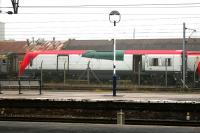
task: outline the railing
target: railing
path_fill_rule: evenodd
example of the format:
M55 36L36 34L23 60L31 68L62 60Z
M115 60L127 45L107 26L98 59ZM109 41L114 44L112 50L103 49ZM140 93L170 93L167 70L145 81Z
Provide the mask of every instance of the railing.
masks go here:
M2 93L2 89L5 88L9 87L10 88L18 88L19 92L19 94L23 94L21 92L21 88L24 87L30 88L37 87L39 88L39 94L41 94L42 87L41 82L41 80L37 80L33 79L35 80L0 80L0 94Z

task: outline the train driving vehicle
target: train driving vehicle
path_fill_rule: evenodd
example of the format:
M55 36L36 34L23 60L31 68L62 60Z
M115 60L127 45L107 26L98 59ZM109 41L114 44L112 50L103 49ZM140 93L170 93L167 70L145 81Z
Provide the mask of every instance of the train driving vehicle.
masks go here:
M46 74L48 78L52 77L53 78L60 75L62 78L63 71L67 71L68 77L74 79L80 78L84 71L88 69L92 71L102 80L108 80L112 78L113 66L113 51L106 51L84 50L63 50L59 51L38 51L28 52L20 64L19 75L20 76L27 74L31 74L35 76L40 76L41 69ZM164 79L166 73L167 73L169 84L177 84L178 81L181 82L182 66L182 50L116 50L116 64L117 76L121 79L129 79L133 81L133 82L137 82L137 78L140 73L141 77L141 82L144 84L154 84L151 82L163 83L159 81ZM198 77L198 66L200 59L200 52L196 51L187 51L186 58L186 69L188 80L193 79L194 72Z

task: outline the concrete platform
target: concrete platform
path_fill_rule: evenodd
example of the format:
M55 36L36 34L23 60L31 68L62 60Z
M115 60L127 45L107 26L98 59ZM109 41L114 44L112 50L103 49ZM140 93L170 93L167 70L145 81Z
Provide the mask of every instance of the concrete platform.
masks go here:
M38 93L38 91L29 91L25 90L27 91L22 91L22 94L18 94L18 91L3 91L3 94L0 94L0 99L23 99L32 100L36 99L55 101L89 101L93 102L98 101L113 101L120 102L149 103L190 103L195 104L200 103L200 93L191 93L175 92L171 93L167 92L151 92L153 93L147 92L142 93L136 92L117 92L117 96L113 97L111 91L107 92L95 91L97 92L81 91L43 91L41 96Z
M33 91L23 90L22 93L24 94L18 94L18 91L3 91L3 94L0 94L0 115L3 120L8 120L8 117L12 119L17 120L21 118L36 118L39 120L47 118L52 118L57 120L54 121L65 121L69 122L75 119L79 121L77 122L88 120L87 121L103 121L101 120L113 123L116 121L116 116L118 111L123 110L126 114L126 122L130 123L136 119L141 119L145 121L154 119L167 121L167 123L171 123L174 120L182 121L187 119L187 115L193 124L191 125L199 125L200 117L199 113L200 111L200 93L187 93L179 92L175 93L163 92L150 92L152 93L142 92L117 92L117 96L113 97L112 95L112 91L73 91L43 91L40 96L37 90Z

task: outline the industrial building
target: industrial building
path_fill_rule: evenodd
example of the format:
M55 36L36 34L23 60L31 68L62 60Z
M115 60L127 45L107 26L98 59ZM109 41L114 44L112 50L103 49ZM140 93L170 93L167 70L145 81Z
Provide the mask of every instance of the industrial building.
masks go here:
M5 40L5 23L0 22L0 40Z

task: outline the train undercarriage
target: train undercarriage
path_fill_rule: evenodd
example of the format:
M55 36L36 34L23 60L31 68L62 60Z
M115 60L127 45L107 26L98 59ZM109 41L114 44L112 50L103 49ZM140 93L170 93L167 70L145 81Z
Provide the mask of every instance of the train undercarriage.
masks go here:
M26 69L25 76L21 78L29 78L38 79L42 78L43 82L46 83L54 83L52 82L59 83L63 83L65 79L67 84L68 81L75 80L81 80L90 81L86 83L89 83L94 84L99 83L103 83L107 84L112 82L112 79L113 71L108 70L104 71L86 70L78 70L80 71L74 70L65 71L61 70L56 71L48 70L41 70L43 71L38 70L34 70L28 71ZM146 72L142 71L142 72L122 71L117 71L117 77L118 81L128 81L125 83L135 85L144 85L165 86L172 86L181 87L182 85L182 76L181 72ZM187 72L186 80L186 84L188 88L190 88L197 87L198 83L198 79L197 74L194 74L194 72Z

